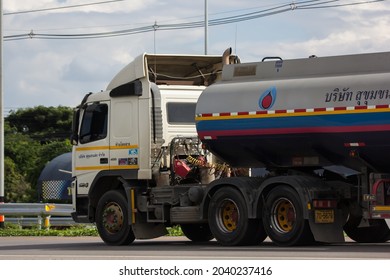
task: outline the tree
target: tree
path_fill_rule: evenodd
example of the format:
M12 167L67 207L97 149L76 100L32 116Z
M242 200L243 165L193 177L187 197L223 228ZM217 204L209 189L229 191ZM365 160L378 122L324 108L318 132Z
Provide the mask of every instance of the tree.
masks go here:
M16 165L9 157L5 157L4 166L4 172L6 175L4 179L5 191L5 202L29 202L34 194L29 183L25 181L25 179L23 175L18 172Z
M52 107L36 106L38 107L20 109L14 112L11 112L7 118L7 122L9 123L10 127L20 133L29 135L33 139L43 142L47 141L48 142L55 140L61 140L68 139L71 133L71 128L73 112L71 108L62 106Z
M41 144L37 141L32 139L29 135L18 132L14 129L11 129L6 120L5 125L5 133L4 152L5 156L10 158L14 162L19 173L26 177L29 171L35 167L35 163Z
M70 151L71 149L69 138L71 131L72 113L72 109L65 107L49 107L37 106L39 107L22 109L10 113L5 119L5 128L4 132L5 136L4 151L6 159L5 162L5 196L6 202L19 202L36 201L37 197L36 186L39 175L46 164L52 159L59 155Z

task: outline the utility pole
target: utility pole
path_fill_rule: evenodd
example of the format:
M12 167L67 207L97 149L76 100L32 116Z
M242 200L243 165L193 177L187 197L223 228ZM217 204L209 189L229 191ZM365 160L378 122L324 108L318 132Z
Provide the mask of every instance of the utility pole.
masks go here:
M3 102L3 2L4 1L0 0L0 204L4 203L4 123ZM4 228L4 215L0 214L0 228Z
M205 55L209 54L208 53L208 48L207 50L208 46L208 0L205 0Z

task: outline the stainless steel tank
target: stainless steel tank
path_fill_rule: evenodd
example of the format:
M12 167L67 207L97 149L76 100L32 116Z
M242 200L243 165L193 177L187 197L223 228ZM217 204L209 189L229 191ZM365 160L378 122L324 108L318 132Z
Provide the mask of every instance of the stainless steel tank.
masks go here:
M200 138L213 153L234 166L265 167L308 167L335 165L340 164L356 170L364 166L379 171L390 171L390 52L382 53L350 55L318 58L314 57L305 59L283 60L227 65L223 68L222 81L205 89L198 101L196 111L197 132Z

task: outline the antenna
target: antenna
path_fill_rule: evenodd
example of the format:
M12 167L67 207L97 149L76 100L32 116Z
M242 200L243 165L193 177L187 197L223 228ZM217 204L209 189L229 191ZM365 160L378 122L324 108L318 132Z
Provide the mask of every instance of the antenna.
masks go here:
M236 23L235 30L235 38L234 49L234 53L238 54L237 53L237 25Z

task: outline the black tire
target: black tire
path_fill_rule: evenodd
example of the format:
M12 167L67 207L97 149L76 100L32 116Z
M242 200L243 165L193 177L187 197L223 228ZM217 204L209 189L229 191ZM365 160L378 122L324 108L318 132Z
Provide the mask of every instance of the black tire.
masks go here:
M129 221L127 205L127 201L122 193L118 191L109 191L101 197L98 203L96 213L96 221L97 229L101 238L106 244L118 246L119 245L127 245L133 242L135 238L131 225L129 225Z
M208 224L180 224L181 228L184 235L189 239L194 242L205 242L209 241L214 238L213 234L212 234Z
M308 245L313 243L314 240L308 221L304 219L303 208L300 198L296 191L286 185L281 185L272 189L267 195L263 209L263 221L265 230L272 241L276 244L280 246Z
M252 238L250 238L249 245L257 245L263 242L267 237L268 236L266 230L265 232L264 224L262 220L262 218L258 218L260 219L256 219L255 222L254 228L256 228L255 232ZM259 217L263 217L262 216L261 213L260 212Z
M390 239L390 230L385 220L381 219L375 220L369 220L370 226L366 227L359 227L360 221L361 221L361 217L350 216L347 222L344 226L344 230L347 235L353 240L360 243L384 243Z
M223 246L252 245L262 242L265 238L263 238L264 232L260 235L261 224L259 219L248 219L248 210L246 201L239 191L231 187L225 187L216 191L216 193L211 197L208 213L209 224L211 231L218 242Z

